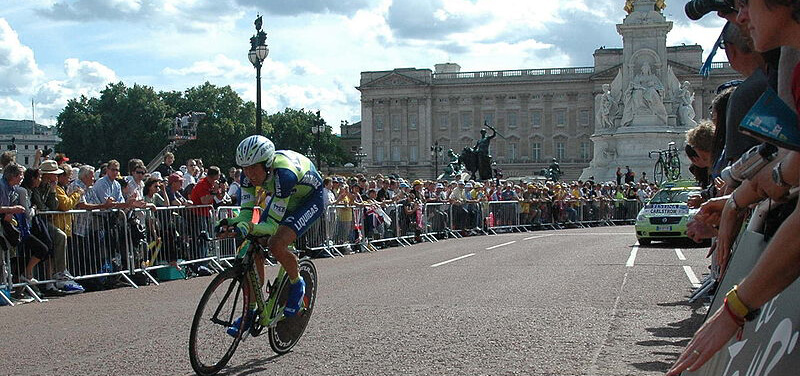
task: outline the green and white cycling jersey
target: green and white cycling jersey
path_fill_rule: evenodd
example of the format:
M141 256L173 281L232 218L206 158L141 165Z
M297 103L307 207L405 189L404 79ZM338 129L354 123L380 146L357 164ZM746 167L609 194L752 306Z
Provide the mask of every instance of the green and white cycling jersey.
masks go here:
M272 165L273 172L261 186L267 194L266 203L259 222L253 226L252 234L258 236L275 234L279 225L285 225L291 227L299 237L314 221L321 216L322 208L322 178L310 159L299 153L289 150L280 150L275 152L275 159ZM242 194L241 199L241 206L242 210L238 217L227 220L231 224L252 220L253 209L257 203L256 188L247 177L243 177L241 181Z

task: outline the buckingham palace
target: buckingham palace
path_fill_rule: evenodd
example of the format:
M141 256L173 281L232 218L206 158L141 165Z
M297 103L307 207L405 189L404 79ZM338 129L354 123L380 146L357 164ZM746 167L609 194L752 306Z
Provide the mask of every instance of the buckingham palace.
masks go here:
M594 154L592 136L596 129L595 98L602 93L604 84L611 84L621 73L627 57L625 48L600 48L594 51L594 66L538 69L521 69L465 72L457 63L436 64L434 69L396 68L391 70L362 72L358 89L361 93L361 145L366 156L364 164L370 173L398 173L406 176L433 177L436 164L439 172L449 161L448 148L457 153L466 146L472 147L480 137L480 130L486 124L495 127L498 135L492 140L491 154L506 176L530 176L549 165L553 158L557 159L567 179L577 179L583 169L589 166ZM661 41L662 50L653 53L655 61L663 54L657 70L662 77L670 76L682 83L688 81L694 91L693 108L698 120L707 117L709 106L719 85L741 76L726 63L713 63L708 78L697 73L702 63L703 48L698 45L667 46ZM625 44L636 42L624 34L626 27L642 35L648 34L650 25L617 26ZM671 113L665 121L667 126L680 128L676 113ZM664 20L659 25L664 41L672 23ZM444 152L433 154L432 148L439 145Z

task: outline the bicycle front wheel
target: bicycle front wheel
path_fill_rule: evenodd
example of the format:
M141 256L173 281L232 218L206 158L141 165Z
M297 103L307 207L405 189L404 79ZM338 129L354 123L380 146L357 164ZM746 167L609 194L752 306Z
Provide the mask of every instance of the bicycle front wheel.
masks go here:
M198 375L213 375L219 372L227 363L234 353L245 331L240 329L235 337L228 334L227 330L237 318L242 317L246 314L249 302L249 288L243 269L239 266L227 270L221 273L214 278L203 295L197 308L191 327L189 343L189 355L192 367Z
M664 180L664 174L663 163L661 159L659 159L659 161L655 164L654 169L653 176L654 182L660 185Z
M297 343L304 332L313 312L317 289L317 273L314 265L309 259L299 260L299 271L305 282L304 310L299 315L292 317L285 317L274 326L269 328L269 339L270 345L274 352L280 354L284 354L291 350ZM281 282L276 292L278 297L277 303L274 306L271 318L279 315L281 310L285 307L289 290L289 279L287 274Z

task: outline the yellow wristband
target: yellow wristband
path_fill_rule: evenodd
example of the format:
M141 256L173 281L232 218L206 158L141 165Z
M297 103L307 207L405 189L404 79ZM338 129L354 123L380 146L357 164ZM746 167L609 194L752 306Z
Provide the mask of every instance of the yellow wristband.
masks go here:
M740 299L737 292L738 285L734 285L732 289L726 295L728 306L731 310L734 313L741 318L745 318L748 314L750 310Z

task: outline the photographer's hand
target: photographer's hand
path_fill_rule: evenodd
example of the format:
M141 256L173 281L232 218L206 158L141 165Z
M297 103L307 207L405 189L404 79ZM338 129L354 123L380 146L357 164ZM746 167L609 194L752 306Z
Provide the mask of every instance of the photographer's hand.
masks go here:
M719 224L721 214L727 200L728 196L721 197L717 197L703 203L700 207L700 209L693 219L701 221L710 226L715 226Z

